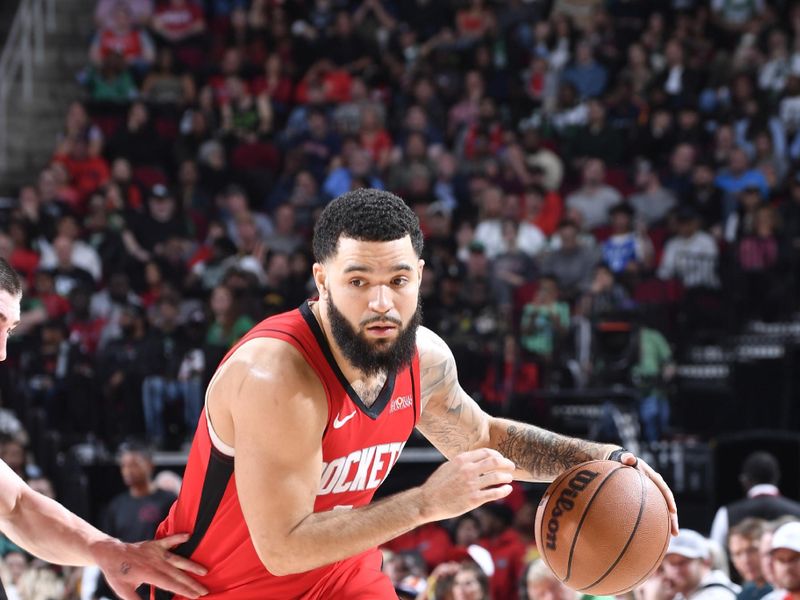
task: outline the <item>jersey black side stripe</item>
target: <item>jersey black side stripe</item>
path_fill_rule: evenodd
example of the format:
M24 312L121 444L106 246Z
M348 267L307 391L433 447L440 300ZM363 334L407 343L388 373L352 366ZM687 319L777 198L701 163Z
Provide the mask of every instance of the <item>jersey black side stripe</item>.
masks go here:
M203 486L194 528L190 537L191 538L171 551L181 556L189 558L197 548L207 532L223 497L228 484L234 472L234 458L225 455L212 446ZM156 588L155 600L168 600L175 597L170 593Z
M194 529L189 540L175 548L173 552L184 557L189 558L197 548L208 530L218 508L234 470L234 458L224 454L217 449L212 444L208 467L204 481ZM290 332L274 328L265 328L264 331L277 332L288 336L295 340L300 348L306 349L302 341ZM175 596L171 593L155 588L155 600L172 600ZM5 600L5 596L0 596L0 600Z

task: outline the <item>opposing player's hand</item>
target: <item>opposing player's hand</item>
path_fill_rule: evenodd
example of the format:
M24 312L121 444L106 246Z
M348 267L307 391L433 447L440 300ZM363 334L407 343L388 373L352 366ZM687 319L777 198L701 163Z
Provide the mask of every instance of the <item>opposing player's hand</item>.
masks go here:
M619 460L622 464L636 467L650 478L657 486L660 489L666 500L670 514L671 527L672 535L678 535L679 527L677 512L677 508L673 494L660 474L658 473L643 460L637 457L631 452L626 451L620 455Z
M493 449L485 448L462 453L440 466L421 487L423 498L423 509L430 517L432 521L456 517L483 504L506 497L512 490L511 483L515 469L514 463Z
M188 540L190 536L186 534L177 534L158 540L130 544L112 540L99 544L95 551L95 559L115 593L124 600L140 600L135 591L143 582L189 598L196 598L206 594L207 590L187 574L206 575L207 569L187 559L170 552L171 548Z

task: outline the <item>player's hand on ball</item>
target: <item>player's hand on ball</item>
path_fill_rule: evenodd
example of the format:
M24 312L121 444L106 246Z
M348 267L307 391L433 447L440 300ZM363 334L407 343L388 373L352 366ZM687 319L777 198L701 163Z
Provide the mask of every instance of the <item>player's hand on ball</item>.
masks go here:
M153 541L148 541L131 544L119 542L118 540L105 541L97 545L94 552L95 560L115 593L124 600L140 600L135 591L143 582L157 587L190 598L196 598L207 593L206 589L186 573L205 575L207 570L202 566L176 554L172 553L169 549L188 540L189 534L179 534Z
M618 459L621 463L629 466L633 466L644 473L653 481L663 494L667 502L670 515L671 531L673 536L678 534L679 528L677 509L673 494L660 474L658 473L643 460L635 456L632 452L625 451L620 454Z
M512 490L511 483L515 470L515 464L495 450L487 448L483 448L462 453L440 466L421 487L422 494L423 510L432 521L456 517L486 503L506 497Z

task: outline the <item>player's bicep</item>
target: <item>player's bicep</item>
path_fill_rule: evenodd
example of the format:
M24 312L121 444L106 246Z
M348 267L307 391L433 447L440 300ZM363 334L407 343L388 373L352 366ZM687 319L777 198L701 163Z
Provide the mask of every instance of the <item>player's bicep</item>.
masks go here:
M5 462L0 461L0 520L10 518L18 507L21 496L26 493L32 492L23 481Z
M454 356L444 341L428 329L421 327L418 336L421 376L421 414L417 428L428 440L448 458L465 451L485 445L488 441L489 432L487 415L479 408L477 404L461 387L458 381L457 370Z
M235 477L240 504L252 539L261 560L269 568L270 561L279 558L282 542L303 519L313 512L322 466L321 439L326 420L326 406L319 407L319 399L308 393L310 386L298 383L287 365L259 372L251 367L244 377L230 406L234 429Z

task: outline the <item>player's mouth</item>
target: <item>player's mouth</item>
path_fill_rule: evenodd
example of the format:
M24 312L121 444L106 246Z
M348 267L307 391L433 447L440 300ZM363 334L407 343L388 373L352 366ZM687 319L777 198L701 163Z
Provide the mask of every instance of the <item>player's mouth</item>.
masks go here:
M379 337L386 337L391 335L397 330L397 326L393 324L389 323L377 323L371 325L366 328L369 333L374 336Z

